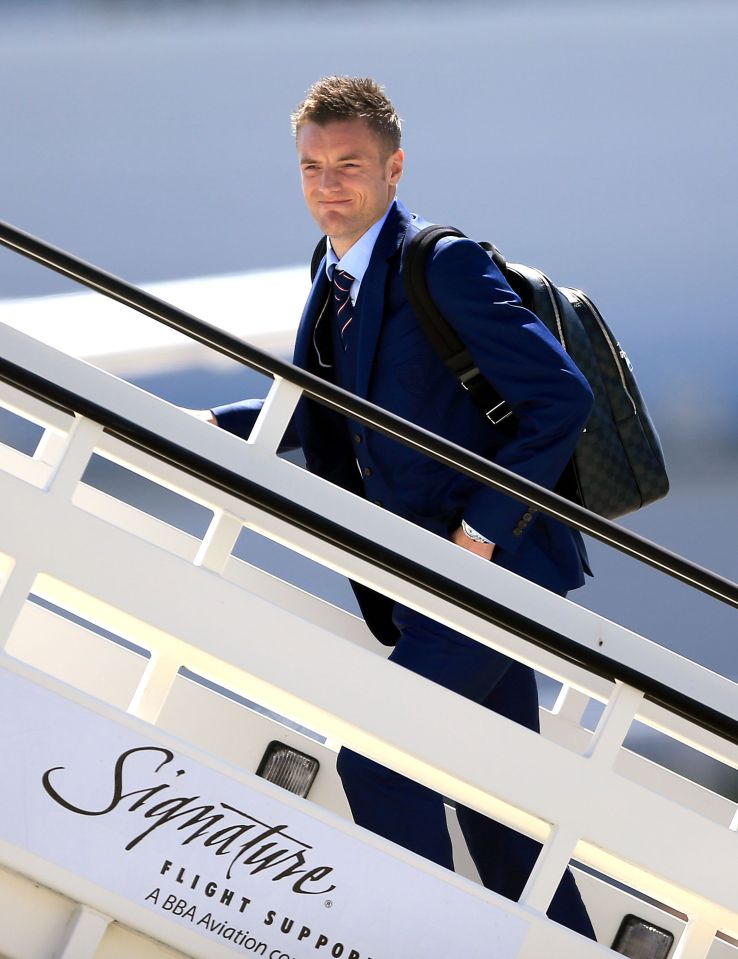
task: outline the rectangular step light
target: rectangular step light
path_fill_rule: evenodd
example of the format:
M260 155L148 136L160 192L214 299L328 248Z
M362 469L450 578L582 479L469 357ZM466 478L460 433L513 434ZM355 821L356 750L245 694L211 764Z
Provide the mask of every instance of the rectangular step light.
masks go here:
M672 933L654 925L633 915L629 914L624 917L612 946L613 950L632 959L667 959L675 938Z
M304 798L307 796L319 769L319 762L312 757L278 741L272 741L263 755L256 774L261 777Z

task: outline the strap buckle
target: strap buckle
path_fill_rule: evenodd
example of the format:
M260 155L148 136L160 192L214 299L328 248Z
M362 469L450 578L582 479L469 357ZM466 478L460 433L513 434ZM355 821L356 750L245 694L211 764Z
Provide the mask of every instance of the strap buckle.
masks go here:
M484 393L473 389L478 380L483 382L483 378L481 372L477 366L473 366L456 375L465 390L474 392L474 398L479 405L483 402ZM484 414L493 425L497 426L506 419L513 415L513 411L509 408L504 399L499 399L497 403ZM494 398L494 391L492 391L493 396L489 398Z
M509 409L509 408L504 400L500 400L496 405L486 412L485 416L495 427L509 417L513 415L513 411Z

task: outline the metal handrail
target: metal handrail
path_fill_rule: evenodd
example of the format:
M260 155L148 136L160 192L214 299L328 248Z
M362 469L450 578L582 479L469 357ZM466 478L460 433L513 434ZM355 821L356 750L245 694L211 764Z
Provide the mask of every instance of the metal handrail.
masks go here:
M643 692L646 699L733 743L738 744L738 718L728 715L602 653L586 646L442 574L432 570L243 476L120 415L86 397L0 357L0 379L59 408L78 413L102 425L107 432L301 530L409 583L420 586L429 593L592 673L611 681L620 681Z
M276 358L113 275L0 220L0 244L110 298L118 301L259 372L291 382L313 399L445 464L486 485L502 491L531 506L725 603L738 608L738 584L690 561L516 474L402 419L298 367Z

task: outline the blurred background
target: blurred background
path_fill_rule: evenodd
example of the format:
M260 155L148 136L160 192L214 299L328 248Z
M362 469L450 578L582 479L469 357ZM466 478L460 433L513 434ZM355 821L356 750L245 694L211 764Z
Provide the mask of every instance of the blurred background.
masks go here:
M453 223L475 238L493 240L510 260L538 266L559 284L582 287L593 297L629 355L663 441L672 479L669 498L624 521L624 525L734 580L738 579L738 327L735 290L738 223L738 6L733 1L497 2L272 0L0 0L0 217L137 284L307 264L317 236L302 203L288 116L313 80L330 73L373 75L384 84L404 120L405 173L400 194L407 206L431 220ZM738 681L736 612L598 544L590 543L595 579L571 598ZM252 394L265 385L242 370L216 371L195 365L174 374L149 369L130 378L176 403L203 407ZM8 300L69 291L71 283L0 249L0 297ZM344 582L296 564L294 577L339 603L353 605ZM242 336L259 318L242 315ZM279 569L286 559L275 551L270 561Z

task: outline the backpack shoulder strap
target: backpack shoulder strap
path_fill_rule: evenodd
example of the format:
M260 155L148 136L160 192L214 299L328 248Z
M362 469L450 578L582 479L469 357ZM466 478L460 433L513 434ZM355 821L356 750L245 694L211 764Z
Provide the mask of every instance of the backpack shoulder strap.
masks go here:
M433 301L427 286L426 271L428 260L439 240L446 237L456 237L465 238L465 234L455 228L447 226L431 225L421 230L410 239L404 242L402 274L406 295L420 325L442 362L459 380L463 388L469 391L472 399L482 410L487 418L496 426L514 415L489 382L484 378L469 351ZM493 251L504 260L495 248L486 243L484 248L494 260ZM506 427L514 425L508 421Z
M469 365L471 359L465 346L443 316L433 300L427 287L426 276L427 262L439 239L449 236L464 237L461 232L452 227L433 225L421 230L403 245L403 280L407 297L425 333L444 364L458 377Z
M321 261L325 255L326 251L326 238L324 235L318 242L312 254L310 269L311 282L313 282L317 273Z

